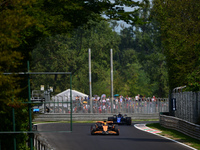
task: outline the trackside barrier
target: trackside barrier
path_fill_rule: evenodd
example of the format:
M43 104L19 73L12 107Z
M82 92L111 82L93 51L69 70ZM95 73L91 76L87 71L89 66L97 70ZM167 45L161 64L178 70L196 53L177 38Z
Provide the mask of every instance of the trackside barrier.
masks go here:
M33 143L34 147L35 150L54 150L54 149L42 135L38 132L39 133L34 133L34 139ZM33 131L37 131L37 125L33 125Z
M175 117L180 118L184 120L186 120L193 123L197 123L200 118L200 91L198 92L193 92L189 91L191 92L184 92L172 93L172 99L173 97L176 101L176 110L174 112Z
M93 114L87 113L89 114L79 113L73 113L73 117L72 120L75 121L90 121L107 120L108 118L109 117L113 117L111 116L116 115L115 113L111 113L97 114ZM70 116L69 114L55 113L49 114L51 113L47 113L45 114L38 114L33 121L37 122L50 121L70 121ZM132 118L133 122L135 120L159 119L159 113L149 114L132 114L126 113L127 116Z
M171 129L173 129L183 133L196 139L200 140L200 125L195 124L176 117L165 115L165 113L160 113L160 122L161 126Z
M54 148L50 145L46 139L39 134L34 134L34 148L37 150L54 150Z

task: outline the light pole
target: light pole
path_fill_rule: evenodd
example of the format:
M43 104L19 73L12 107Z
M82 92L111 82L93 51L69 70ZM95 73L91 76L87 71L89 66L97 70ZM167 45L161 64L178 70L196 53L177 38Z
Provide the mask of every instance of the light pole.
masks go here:
M91 50L90 47L88 51L89 55L89 81L90 95L90 113L92 113L92 106L93 108L92 104L93 106L92 101L92 91L91 78Z
M113 52L111 48L110 51L110 57L111 61L110 59L111 67L111 114L113 111Z

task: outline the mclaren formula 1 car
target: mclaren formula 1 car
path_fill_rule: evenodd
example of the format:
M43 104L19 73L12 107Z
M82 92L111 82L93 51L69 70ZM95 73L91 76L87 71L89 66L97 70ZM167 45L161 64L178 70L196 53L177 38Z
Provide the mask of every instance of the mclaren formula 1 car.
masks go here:
M127 117L127 115L123 115L120 113L117 115L113 115L113 117L108 117L108 121L113 121L114 124L118 124L121 125L122 124L131 125L132 123L131 117Z
M112 123L114 122L112 121L97 121L94 126L93 124L91 127L91 135L99 134L106 135L119 135L119 129L117 125Z

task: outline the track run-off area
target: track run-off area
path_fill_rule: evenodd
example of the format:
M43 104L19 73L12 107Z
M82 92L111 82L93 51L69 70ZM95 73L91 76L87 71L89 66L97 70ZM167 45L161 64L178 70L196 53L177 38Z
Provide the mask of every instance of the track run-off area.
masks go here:
M48 142L55 150L126 150L155 150L188 150L195 149L190 147L172 140L162 137L157 135L158 131L148 129L144 124L148 122L142 122L138 123L134 123L130 126L124 125L119 125L120 131L120 136L112 135L90 135L90 127L95 123L73 123L73 128L72 132L60 132L61 131L70 131L70 123L49 123L37 124L37 131L53 131L51 132L42 132L40 133ZM54 132L58 130L59 132Z

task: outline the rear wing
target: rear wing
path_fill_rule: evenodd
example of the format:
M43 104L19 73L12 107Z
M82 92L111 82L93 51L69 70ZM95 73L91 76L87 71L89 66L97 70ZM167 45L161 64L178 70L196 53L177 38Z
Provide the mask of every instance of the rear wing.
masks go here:
M114 122L112 121L106 121L107 124L112 124ZM98 121L95 123L105 123L105 121Z

